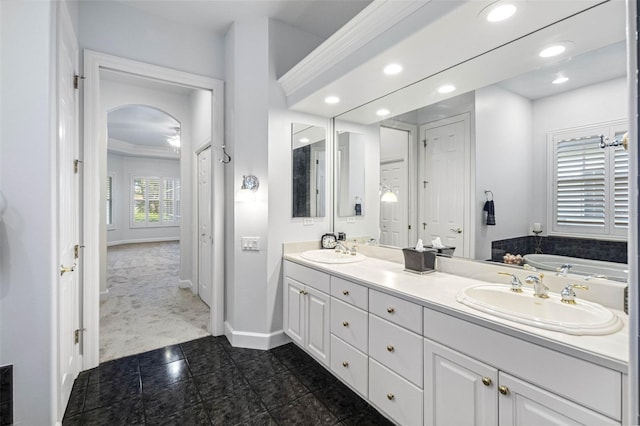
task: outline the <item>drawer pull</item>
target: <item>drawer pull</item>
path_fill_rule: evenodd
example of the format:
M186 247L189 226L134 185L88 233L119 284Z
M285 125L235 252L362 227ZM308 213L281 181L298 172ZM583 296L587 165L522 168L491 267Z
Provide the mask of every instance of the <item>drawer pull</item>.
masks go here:
M396 310L392 307L389 307L388 306L387 311L389 314L393 314L395 311Z
M483 377L482 379L482 383L486 386L491 386L492 382L492 379L488 377Z
M343 290L343 292L342 292L344 296L348 296L349 295L349 291L347 290Z
M390 352L394 352L395 350L395 349L393 345L389 345L388 344L387 349Z
M388 393L387 396L388 400L393 401L395 398L394 394L390 393Z
M509 392L509 390L507 386L505 386L503 385L498 387L500 394L505 395L507 395Z
M349 364L347 361L345 361L342 363L343 367L348 368Z
M345 327L348 327L349 325L348 321L345 321L341 324Z

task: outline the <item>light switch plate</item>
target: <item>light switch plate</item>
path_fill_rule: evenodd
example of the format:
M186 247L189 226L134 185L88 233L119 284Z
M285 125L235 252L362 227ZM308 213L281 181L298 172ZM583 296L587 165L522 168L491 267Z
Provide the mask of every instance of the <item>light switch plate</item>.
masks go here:
M259 251L260 249L260 237L241 237L241 246L243 251Z

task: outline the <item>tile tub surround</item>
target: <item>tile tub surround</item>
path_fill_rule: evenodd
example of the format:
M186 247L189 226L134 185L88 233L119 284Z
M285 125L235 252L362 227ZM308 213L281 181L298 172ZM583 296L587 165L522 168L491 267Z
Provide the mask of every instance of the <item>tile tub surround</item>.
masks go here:
M266 351L231 347L225 337L209 337L195 340L107 362L94 369L82 372L76 380L63 422L63 426L84 424L99 425L223 425L246 424L265 425L316 424L339 425L392 425L385 418L292 343Z
M13 366L10 365L0 367L0 426L11 425L13 422Z
M564 237L554 236L543 236L541 242L540 246L542 253L551 254L620 263L627 263L627 243L623 241L615 241L581 238ZM497 262L502 262L504 254L508 253L526 255L524 254L535 253L536 245L536 236L523 236L502 240L492 241L491 260Z

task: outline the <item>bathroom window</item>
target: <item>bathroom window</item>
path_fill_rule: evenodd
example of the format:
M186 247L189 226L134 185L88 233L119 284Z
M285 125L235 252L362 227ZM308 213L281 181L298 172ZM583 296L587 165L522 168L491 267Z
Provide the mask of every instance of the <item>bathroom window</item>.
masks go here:
M553 195L552 224L551 233L619 238L626 237L627 233L629 208L628 193L628 155L620 143L616 147L614 141L621 141L626 129L626 123L617 122L606 125L590 126L576 130L551 133L549 139L551 143L553 179L552 188ZM603 143L608 146L602 148Z
M133 177L131 191L131 223L132 227L166 226L175 226L179 225L180 213L180 202L179 198L180 186L179 179L171 178L147 177Z
M114 176L111 172L107 175L106 186L106 221L107 229L115 229L114 219L113 198Z

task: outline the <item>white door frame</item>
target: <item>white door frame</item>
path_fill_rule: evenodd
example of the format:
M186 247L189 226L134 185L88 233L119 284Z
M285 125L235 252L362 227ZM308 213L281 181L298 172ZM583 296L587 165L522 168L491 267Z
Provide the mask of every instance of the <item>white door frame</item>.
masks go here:
M101 271L100 264L100 253L106 245L106 237L105 212L101 202L105 195L107 145L106 118L101 116L100 97L100 69L126 73L163 82L212 91L212 113L211 146L218 148L223 145L223 81L132 60L122 58L84 49L84 148L83 169L84 177L83 200L84 262L83 275L83 322L82 326L86 329L83 336L83 370L99 365L99 306ZM212 165L213 197L213 216L212 231L215 236L213 244L213 265L212 290L214 302L211 307L208 328L213 335L222 335L224 331L224 177L223 164L214 160ZM194 145L192 152L183 154L192 156L203 147ZM197 244L197 233L191 230L193 244ZM192 177L197 168L192 167Z
M424 132L430 129L447 125L457 122L463 121L465 142L463 146L464 152L464 162L463 166L464 170L463 184L464 188L463 200L464 204L463 213L463 227L465 234L462 256L468 258L474 258L475 238L475 221L471 220L472 214L476 210L472 208L475 204L474 193L471 189L475 187L475 167L472 163L471 159L472 155L472 149L470 125L470 114L467 112L461 114L431 122L426 123L420 126L420 137L424 143ZM424 165L421 163L419 172L421 180L425 180L425 174ZM424 203L419 199L420 212L419 217L425 217L425 212L423 210Z

